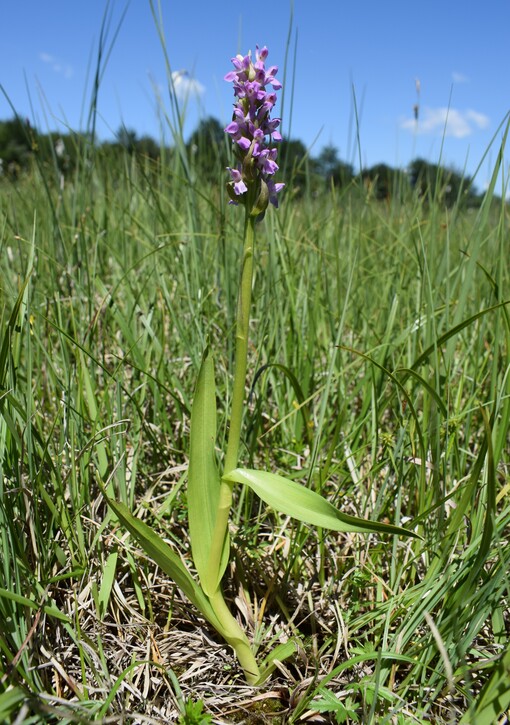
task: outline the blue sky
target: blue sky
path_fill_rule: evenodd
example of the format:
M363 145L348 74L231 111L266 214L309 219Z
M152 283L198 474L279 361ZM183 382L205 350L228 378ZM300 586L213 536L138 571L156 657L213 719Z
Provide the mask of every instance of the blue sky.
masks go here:
M368 166L381 162L402 167L417 155L473 174L510 107L509 42L510 0L490 0L468 3L458 0L431 0L427 3L371 0L281 0L271 3L225 3L209 0L155 0L156 13L160 7L170 69L179 80L175 87L179 95L188 94L185 130L189 134L201 116L212 115L226 123L230 118L232 105L231 86L223 81L233 55L264 44L270 49L268 63L279 65L279 78L285 82L283 102L276 107L283 117L283 133L313 146L312 154L317 155L325 144L334 144L343 160ZM2 15L3 32L0 47L0 83L19 115L28 117L41 130L85 128L106 0L26 0L3 2ZM99 90L97 133L101 139L112 138L122 123L139 133L172 140L163 114L172 114L165 58L148 0L113 0L108 6L107 58ZM491 149L477 179L480 189L486 183L500 147L497 143ZM0 119L12 118L12 111L4 95L0 93ZM419 122L414 121L413 106L419 104ZM359 148L356 136L355 110L359 120Z

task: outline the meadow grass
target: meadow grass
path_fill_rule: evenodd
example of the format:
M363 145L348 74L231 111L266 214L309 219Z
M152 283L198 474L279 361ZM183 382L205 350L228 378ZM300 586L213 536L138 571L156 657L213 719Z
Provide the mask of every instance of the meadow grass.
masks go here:
M156 529L190 562L186 514L186 480L191 400L206 340L216 351L220 450L224 448L230 388L242 217L228 206L219 168L217 185L204 186L178 156L161 165L126 155L119 164L106 163L96 149L70 177L42 167L15 182L0 181L0 720L11 722L209 722L229 722L492 723L505 715L508 681L510 340L508 240L509 210L490 186L480 210L444 209L439 201L416 197L379 203L355 186L318 195L294 191L291 178L279 210L268 213L258 232L249 361L249 413L243 427L242 463L283 472L324 495L346 513L416 528L423 540L317 532L267 509L246 489L237 494L231 531L234 556L227 573L226 597L260 654L272 643L297 637L300 651L261 689L247 687L230 651L196 614L173 583L148 560L105 504L98 483Z

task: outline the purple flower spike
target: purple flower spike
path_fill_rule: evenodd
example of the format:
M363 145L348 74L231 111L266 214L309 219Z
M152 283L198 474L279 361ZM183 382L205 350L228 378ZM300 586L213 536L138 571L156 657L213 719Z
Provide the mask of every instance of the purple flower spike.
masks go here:
M231 177L228 187L231 203L246 204L249 197L257 215L263 214L268 202L278 207L277 195L285 185L281 183L275 183L272 177L279 168L276 162L277 149L270 144L283 140L277 129L281 122L279 118L270 119L270 114L276 102L276 91L282 89L282 84L275 77L278 70L277 66L272 66L266 71L265 64L268 54L267 46L260 48L256 45L255 64L252 60L250 51L246 56L239 55L231 59L234 69L225 75L225 81L233 83L235 100L232 122L226 126L225 131L231 138L234 145L234 153L239 163L237 168L227 167ZM268 92L266 85L271 87Z

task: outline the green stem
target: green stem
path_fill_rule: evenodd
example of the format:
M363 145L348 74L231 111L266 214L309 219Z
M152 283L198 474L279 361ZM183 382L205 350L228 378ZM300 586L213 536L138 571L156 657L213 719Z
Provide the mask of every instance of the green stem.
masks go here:
M250 215L247 206L246 211L240 290L238 297L236 329L236 342L232 405L231 410L229 434L224 467L224 472L228 473L237 467L243 414L248 352L249 326L252 288L255 218Z
M221 625L221 634L228 644L233 647L238 660L244 671L248 684L256 684L260 677L260 671L251 649L250 644L245 634L232 614L225 603L221 589L218 589L210 599L211 604L218 619Z
M241 276L237 305L236 336L233 389L228 440L223 472L228 473L237 467L239 452L244 405L248 353L249 325L252 288L255 218L249 214L253 204L247 203L246 208ZM217 589L208 597L221 626L221 633L224 638L233 648L249 684L255 684L260 677L260 672L246 636L227 606L219 583ZM228 535L228 527L233 484L221 479L220 484L219 499L209 558L208 570L212 572L220 572L223 548Z
M241 428L243 415L248 352L249 326L252 288L255 218L248 213L251 206L247 204L244 231L244 240L240 286L237 307L235 360L233 390L228 441L224 467L224 474L229 473L237 467L241 435ZM219 501L211 544L211 550L209 560L209 570L215 572L219 571L223 547L228 528L229 517L232 500L233 484L221 479Z

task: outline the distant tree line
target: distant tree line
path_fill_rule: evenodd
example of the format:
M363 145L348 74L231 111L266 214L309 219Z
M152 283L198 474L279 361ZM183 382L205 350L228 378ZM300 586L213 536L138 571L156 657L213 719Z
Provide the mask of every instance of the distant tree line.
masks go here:
M475 189L471 178L452 169L431 163L419 158L413 160L405 170L393 168L381 163L355 173L353 166L340 159L336 147L326 145L317 156L311 156L303 142L296 139L285 139L280 143L279 158L282 178L292 178L293 182L288 192L298 196L306 191L318 195L325 189L333 187L342 191L353 185L364 188L369 196L381 201L397 198L405 199L410 192L417 193L426 200L433 199L450 206L457 202L470 206L477 206L481 200ZM169 159L176 149L164 148L149 136L138 136L137 132L123 125L118 131L114 140L99 143L84 133L40 133L26 120L15 118L0 122L0 176L14 179L28 170L36 163L44 165L50 164L61 173L72 173L91 147L111 160L120 159L126 155L140 159L158 161L163 151ZM214 183L221 182L225 175L225 167L232 162L230 143L219 121L211 116L200 121L186 143L186 154L195 175Z

